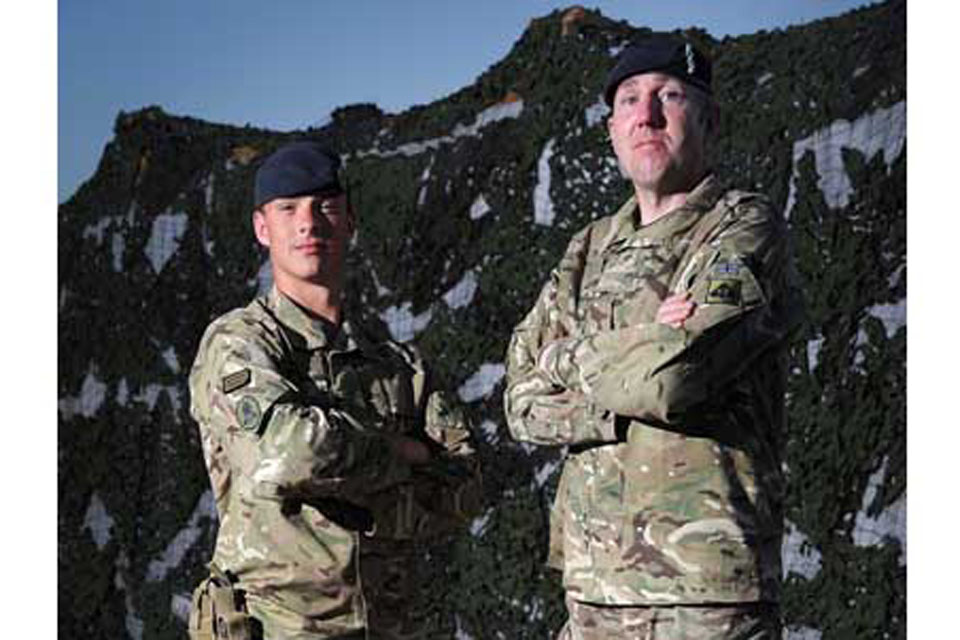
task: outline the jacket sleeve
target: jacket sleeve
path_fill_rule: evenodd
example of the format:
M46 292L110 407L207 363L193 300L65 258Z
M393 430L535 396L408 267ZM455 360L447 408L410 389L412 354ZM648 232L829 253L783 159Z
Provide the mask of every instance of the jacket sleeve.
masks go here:
M283 358L278 345L258 332L244 330L243 320L212 325L202 340L198 357L190 376L191 410L196 420L217 433L217 441L230 448L230 463L253 480L257 493L266 496L307 499L336 496L350 499L392 485L409 477L411 468L394 455L386 434L365 419L361 422L348 406L342 406L328 395L300 387L282 371Z
M431 449L430 461L412 466L410 477L405 481L368 495L364 503L374 516L376 537L395 539L426 539L446 535L462 529L480 512L483 497L481 472L472 430L464 410L444 392L434 388L431 374L416 347L390 342L391 349L403 359L410 373L412 414L399 426L401 434L420 440Z
M507 382L504 394L505 413L509 430L515 439L539 444L570 445L610 442L616 441L613 413L598 407L594 400L578 389L569 388L555 382L537 366L537 356L541 349L572 334L576 331L571 310L582 271L588 235L582 232L572 240L565 255L544 286L534 307L514 330L506 354Z
M667 423L679 421L688 409L708 399L748 368L759 355L782 343L802 319L802 302L792 265L786 224L763 204L745 204L736 221L695 257L697 266L679 286L690 293L697 307L681 330L657 323L638 323L612 330L568 338L542 349L538 354L538 369L554 384L589 397L600 406L621 415Z

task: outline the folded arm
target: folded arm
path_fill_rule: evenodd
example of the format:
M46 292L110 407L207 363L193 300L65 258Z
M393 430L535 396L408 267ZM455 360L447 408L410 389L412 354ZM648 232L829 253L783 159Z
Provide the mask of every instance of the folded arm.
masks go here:
M194 417L241 443L235 449L238 464L267 495L306 499L336 495L348 498L364 495L404 480L410 476L410 465L398 455L397 437L384 432L327 394L300 387L282 372L280 352L267 341L239 335L220 327L205 338L201 347L202 359L191 375Z
M504 396L505 413L511 434L518 440L540 444L575 445L616 441L613 413L602 408L578 389L571 389L555 384L537 364L537 356L542 348L571 334L575 329L572 312L586 248L586 236L575 237L560 264L551 274L551 278L543 288L534 307L514 331L506 354L507 384Z
M701 257L705 265L683 288L688 292L693 314L678 323L684 306L674 300L674 312L660 315L661 322L641 323L616 329L566 338L545 345L537 355L537 368L553 384L568 391L581 393L602 408L622 415L668 423L678 420L691 407L705 401L742 373L759 354L782 342L802 317L800 295L793 279L785 227L762 210L732 225Z

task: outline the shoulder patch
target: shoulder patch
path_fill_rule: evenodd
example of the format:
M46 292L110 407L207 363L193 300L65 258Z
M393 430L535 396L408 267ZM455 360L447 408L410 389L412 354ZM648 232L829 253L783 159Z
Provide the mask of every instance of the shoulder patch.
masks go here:
M719 261L712 266L711 271L711 275L718 277L734 277L738 275L742 265L740 261L736 259L733 260Z
M228 394L246 386L251 381L251 371L247 367L238 371L228 375L222 378L222 387L223 393Z
M706 303L710 304L714 303L718 304L739 305L741 300L741 282L739 279L727 277L710 277L708 284L708 289L706 297Z
M258 429L261 417L261 412L259 404L255 398L249 395L245 395L240 400L236 406L236 416L239 426L243 429L249 431L255 431Z

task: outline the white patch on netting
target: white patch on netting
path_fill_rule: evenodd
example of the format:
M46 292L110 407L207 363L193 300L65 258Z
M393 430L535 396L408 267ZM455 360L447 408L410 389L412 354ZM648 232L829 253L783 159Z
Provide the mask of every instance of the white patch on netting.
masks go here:
M264 295L270 291L274 282L271 262L269 257L260 267L255 278L258 296Z
M456 628L455 631L454 640L474 640L473 636L464 631L459 615L455 615Z
M111 253L112 251L112 265L115 272L119 273L123 273L123 259L125 247L125 239L122 233L116 232L112 234Z
M191 594L187 593L171 594L171 599L170 606L172 614L183 622L188 624L191 611L192 603Z
M497 423L491 420L485 420L479 425L479 429L483 436L486 443L493 444L497 444L499 440L499 427Z
M174 412L179 412L182 406L180 389L176 386L165 386L157 384L146 385L143 391L134 398L137 401L144 402L152 412L155 407L161 393L166 392L173 408Z
M602 123L609 113L610 109L600 97L597 102L585 109L584 114L585 123L588 128L594 126L599 123Z
M543 610L543 603L542 599L534 597L531 601L523 605L523 611L527 616L529 622L534 622L543 618L544 613Z
M103 237L106 230L116 219L112 217L106 217L101 219L96 223L85 227L82 233L82 238L94 238L97 244L101 245L103 241Z
M612 46L608 50L609 55L614 58L618 56L622 50L626 48L630 43L629 41L625 41L618 45Z
M91 363L87 374L81 387L79 396L61 398L58 403L58 408L66 420L78 414L87 418L93 417L99 410L105 398L107 385L97 377L97 368L95 364Z
M382 150L376 147L370 150L357 152L356 156L360 158L371 155L384 158L400 155L411 157L429 150L435 150L446 144L450 144L463 137L474 137L480 134L483 128L497 121L519 117L523 109L523 100L518 100L513 102L496 104L479 113L471 125L457 124L451 134L431 139L403 144L392 150Z
M123 576L125 570L129 568L129 560L125 552L121 551L118 555L115 563L116 569L114 577L114 583L117 589L125 592L125 606L126 610L125 621L125 627L129 636L134 640L141 640L143 635L144 624L141 618L137 615L133 600L132 593L128 590Z
M367 266L371 275L376 292L378 297L383 297L391 294L391 290L382 285L372 263L368 259Z
M480 516L477 517L472 520L469 526L470 533L473 537L478 538L482 537L486 532L486 531L495 509L491 507Z
M474 296L478 286L477 275L474 270L468 270L457 284L455 285L443 295L443 299L449 308L454 309L460 308L470 304Z
M158 215L154 220L151 235L144 250L153 268L154 272L159 274L165 265L179 247L181 239L187 228L188 218L187 213L165 214Z
M89 529L98 550L102 550L105 545L110 541L114 520L108 513L104 504L97 493L93 492L90 502L84 518L82 529Z
M431 175L432 168L435 161L436 156L434 153L431 157L420 178L420 188L417 203L418 207L421 207L425 204L428 186L428 182Z
M214 186L215 180L215 174L212 170L203 180L201 183L204 189L204 199L207 212L212 213L213 209Z
M888 337L892 337L899 328L906 326L906 297L898 302L891 304L880 304L870 307L867 311L868 314L882 321Z
M484 398L490 394L504 376L506 370L504 365L500 363L483 363L478 370L459 387L458 394L462 401L469 403Z
M809 371L813 371L816 367L819 361L819 355L824 341L824 337L820 336L807 342L807 354Z
M858 546L870 546L883 545L888 538L893 538L899 541L901 550L900 562L901 566L905 565L906 559L906 492L880 513L874 516L867 515L869 507L873 504L886 473L888 458L884 457L879 469L871 475L864 493L861 509L857 514L853 531L853 543Z
M548 226L552 225L555 215L553 204L550 195L550 185L551 179L550 160L554 152L555 139L550 139L545 145L538 161L538 179L533 192L534 208L534 220L536 224Z
M149 563L145 579L148 583L161 581L166 577L170 570L178 568L186 554L203 534L202 520L216 520L216 509L212 490L208 489L200 496L187 524L173 539L167 546L160 558Z
M793 170L785 216L789 216L795 202L798 173L797 166L799 161L808 150L814 153L819 187L828 206L832 208L846 207L854 191L843 162L842 152L844 148L857 150L864 154L867 161L882 150L888 169L902 152L906 138L906 102L902 101L892 106L864 115L852 123L845 120L838 120L808 137L795 143L793 149Z
M901 279L903 276L906 265L904 261L892 272L888 279L888 283L891 288L895 288L899 286Z
M434 164L436 157L434 154L430 159L421 175L420 180L421 183L424 183L428 181L430 177L432 172L432 168Z
M809 627L795 625L785 627L783 631L782 640L821 640L822 636L822 632L817 629Z
M786 578L791 572L801 576L807 580L811 580L820 572L822 565L822 554L809 541L805 535L788 519L785 523L785 535L782 543L781 556L783 577Z
M564 460L562 458L544 463L534 474L534 481L537 487L542 487L555 475L557 471L563 464Z
M428 326L432 317L432 309L430 308L418 315L414 315L411 310L412 302L405 302L398 306L391 306L378 315L386 324L393 339L398 342L407 342L411 340Z
M180 373L180 367L175 350L172 346L164 350L161 355L168 368L174 373Z
M129 392L128 385L125 378L120 380L117 386L116 399L116 403L120 406L126 406L127 402L129 398Z
M481 218L488 213L491 209L485 199L483 194L481 192L472 204L469 211L469 215L472 220L476 220Z
M481 129L489 125L502 120L519 118L523 110L524 104L522 100L499 103L487 108L478 114L473 124L466 126L457 124L453 131L453 137L475 136L479 133Z
M766 72L756 79L756 83L758 87L762 86L768 82L775 77L775 74L771 72Z

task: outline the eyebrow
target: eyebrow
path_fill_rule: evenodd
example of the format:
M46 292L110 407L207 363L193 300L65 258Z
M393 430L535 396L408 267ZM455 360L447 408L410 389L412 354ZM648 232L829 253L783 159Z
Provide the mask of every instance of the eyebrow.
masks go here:
M682 81L670 75L657 72L652 72L652 75L657 76L657 81L661 82L665 85L672 81L678 82L681 86L685 86ZM622 82L620 86L625 87L631 87L641 83L641 76L646 74L639 74L630 77Z

